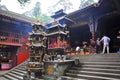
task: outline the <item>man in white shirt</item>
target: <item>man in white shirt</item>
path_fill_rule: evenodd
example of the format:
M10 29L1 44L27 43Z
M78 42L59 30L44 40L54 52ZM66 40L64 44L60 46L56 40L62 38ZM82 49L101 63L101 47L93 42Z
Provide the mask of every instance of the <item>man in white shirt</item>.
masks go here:
M103 36L101 40L100 41L100 42L103 41L103 49L102 53L105 53L105 48L107 48L107 53L109 53L109 46L110 38L106 36Z
M77 55L79 53L80 47L78 45L75 50L76 52Z

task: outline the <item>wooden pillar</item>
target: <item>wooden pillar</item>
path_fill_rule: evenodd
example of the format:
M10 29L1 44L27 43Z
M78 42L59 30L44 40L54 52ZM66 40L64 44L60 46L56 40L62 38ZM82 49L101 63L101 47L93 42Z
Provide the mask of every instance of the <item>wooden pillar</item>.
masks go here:
M90 30L90 31L92 35L92 39L90 39L90 47L91 45L90 49L90 53L96 53L96 46L95 48L96 37L97 25L97 19L94 19L94 17L90 17L89 19L89 23L88 23Z
M92 39L96 40L96 34L98 21L97 19L94 19L94 17L90 17L89 20L88 24L90 29L90 31L92 35Z
M94 21L93 17L89 17L89 22L88 23L90 30L90 31L92 35L92 39L94 39L94 31L95 33L94 25Z

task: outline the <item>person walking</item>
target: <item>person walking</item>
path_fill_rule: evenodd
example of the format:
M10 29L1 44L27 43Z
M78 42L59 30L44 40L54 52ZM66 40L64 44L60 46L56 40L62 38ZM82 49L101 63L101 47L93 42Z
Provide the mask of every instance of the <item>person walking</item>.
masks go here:
M103 42L103 49L102 53L105 53L105 49L107 48L107 53L109 53L109 46L110 38L105 35L104 35L100 41L101 42Z

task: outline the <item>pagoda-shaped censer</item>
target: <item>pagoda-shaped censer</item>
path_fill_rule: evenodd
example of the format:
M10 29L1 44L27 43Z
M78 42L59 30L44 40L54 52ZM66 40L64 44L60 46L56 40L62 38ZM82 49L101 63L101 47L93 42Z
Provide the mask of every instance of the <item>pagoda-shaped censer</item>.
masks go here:
M43 64L42 61L44 52L45 54L46 42L46 38L44 32L45 34L44 30L44 26L43 26L40 24L34 24L33 27L33 31L31 32L29 32L29 39L28 37L29 41L30 45L29 43L30 51L30 59L28 63L28 74L30 79L32 75L34 78L41 78L43 73L42 74L43 68Z
M66 33L66 31L65 27L66 29L65 25L62 25L58 23L56 24L55 24L48 28L47 39L48 37L48 55L52 56L51 57L51 59L52 61L57 60L58 56L57 58L58 55L61 56L62 59L62 56L66 54L67 53L65 53L67 49L69 46L67 37L68 33Z
M68 26L63 20L65 20L65 12L64 14L63 10L60 10L56 12L55 13L53 16L50 17L54 18L54 21L49 24L48 23L47 33L46 38L47 36L47 55L46 59L47 58L44 62L45 77L44 75L45 80L58 80L64 73L65 69L67 69L67 67L73 64L73 61L72 60L68 60L68 58L66 58L66 55L69 51L70 53L70 46L69 41L70 41Z

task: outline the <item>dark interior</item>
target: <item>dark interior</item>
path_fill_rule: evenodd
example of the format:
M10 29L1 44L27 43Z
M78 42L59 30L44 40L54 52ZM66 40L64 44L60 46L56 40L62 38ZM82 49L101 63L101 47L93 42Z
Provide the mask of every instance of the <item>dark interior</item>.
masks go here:
M82 26L70 28L70 39L71 47L81 46L82 47L83 46L82 42L84 41L88 43L89 45L89 40L92 38L88 25L83 25L85 26Z

